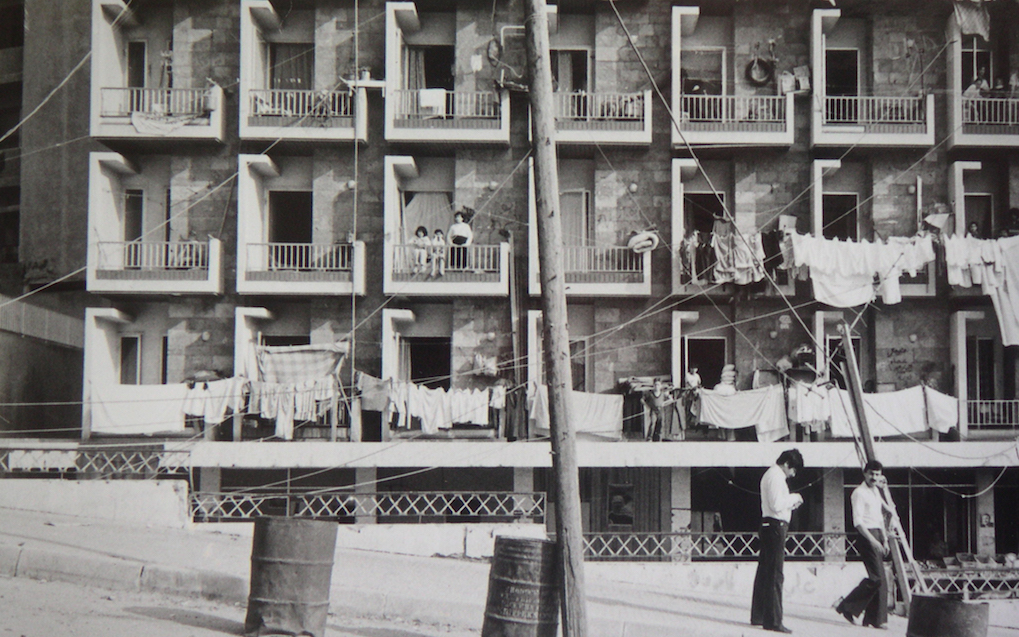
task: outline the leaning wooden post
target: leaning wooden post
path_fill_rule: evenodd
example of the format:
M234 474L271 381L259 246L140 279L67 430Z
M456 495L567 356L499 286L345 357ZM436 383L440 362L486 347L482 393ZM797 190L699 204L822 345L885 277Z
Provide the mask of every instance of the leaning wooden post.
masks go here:
M587 631L583 569L583 541L575 433L569 417L569 398L572 388L562 252L563 241L560 209L554 109L546 0L528 0L526 37L535 175L538 248L543 316L543 341L548 390L552 459L556 497L556 530L561 566L561 612L563 637L583 637Z
M845 360L844 368L849 382L849 392L853 409L856 415L867 463L876 459L873 441L866 418L863 400L862 386L854 350L852 346L850 328L843 322L839 327L841 333ZM892 558L897 581L901 590L905 608L909 609L911 601L911 592L902 557L899 551L899 545L892 552ZM905 536L901 534L901 525L891 539L909 549ZM883 490L883 495L889 505L894 506L886 486ZM921 586L924 580L920 579Z

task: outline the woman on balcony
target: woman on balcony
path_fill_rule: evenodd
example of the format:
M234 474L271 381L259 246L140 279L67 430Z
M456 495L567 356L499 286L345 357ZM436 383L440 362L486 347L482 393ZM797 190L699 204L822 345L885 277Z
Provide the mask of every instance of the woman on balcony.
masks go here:
M455 270L466 269L468 266L468 250L466 246L470 245L473 240L473 231L471 227L465 220L464 212L458 211L454 215L454 222L450 227L448 233L449 242L452 247L450 249L450 267Z

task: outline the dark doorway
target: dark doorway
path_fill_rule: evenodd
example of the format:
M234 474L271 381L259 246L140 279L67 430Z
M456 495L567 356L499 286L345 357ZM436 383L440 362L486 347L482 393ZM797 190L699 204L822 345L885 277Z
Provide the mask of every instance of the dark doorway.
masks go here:
M269 196L269 235L271 267L275 269L297 269L310 267L307 249L302 249L294 244L312 244L313 223L312 196L311 191L272 191Z
M983 400L995 400L994 367L994 340L990 338L968 337L966 351L968 395L970 399Z
M433 389L440 388L448 390L450 386L451 364L451 339L444 337L416 337L405 339L409 347L411 381Z
M830 97L853 97L859 95L859 51L855 49L835 49L826 51L826 95ZM854 123L858 121L857 100L847 99L827 100L826 121L833 123Z
M132 41L127 44L127 86L130 88L141 88L146 86L146 76L147 58L146 53L147 45L145 41Z
M826 349L829 378L835 385L841 389L847 389L848 385L848 381L844 371L844 366L847 360L846 354L841 337L828 337L826 340ZM854 353L860 351L861 340L857 337L853 337L851 341L854 349Z
M721 381L721 373L726 361L726 339L722 337L686 337L683 343L685 351L683 355L684 365L683 374L696 367L703 386L711 389Z
M264 346L297 346L310 344L310 336L306 335L261 335L261 344Z
M454 90L454 46L430 46L424 48L424 79L426 88L442 88L450 91Z
M851 240L856 241L858 237L858 213L857 204L858 198L856 194L824 194L822 200L823 211L822 216L822 234L824 238L831 239Z

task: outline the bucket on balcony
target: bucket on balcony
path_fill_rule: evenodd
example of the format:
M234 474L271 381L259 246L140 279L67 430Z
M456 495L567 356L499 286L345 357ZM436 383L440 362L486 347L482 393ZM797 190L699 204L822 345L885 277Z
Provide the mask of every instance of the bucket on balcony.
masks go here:
M332 570L337 530L336 522L273 517L263 517L255 520L251 560L250 588L245 625L246 635L310 635L314 637L324 637L328 612Z
M558 628L559 594L557 584L556 543L547 540L528 538L518 538L498 536L495 541L493 558L491 568L482 637L556 637Z
M985 602L969 602L939 597L914 594L910 604L907 631L907 637L986 637L988 631L989 615L989 605Z

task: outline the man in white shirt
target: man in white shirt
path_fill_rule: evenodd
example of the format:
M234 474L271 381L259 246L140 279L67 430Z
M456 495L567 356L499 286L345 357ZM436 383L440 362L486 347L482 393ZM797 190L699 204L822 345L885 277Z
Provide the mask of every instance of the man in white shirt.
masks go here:
M781 453L775 464L766 471L760 482L762 517L759 533L760 543L759 561L754 584L751 614L751 624L762 627L766 630L784 633L793 632L783 624L783 606L782 597L785 542L792 511L804 503L800 494L791 494L786 481L803 468L803 457L796 448Z
M863 613L863 625L883 629L887 621L888 584L882 560L891 552L885 529L883 513L888 512L894 516L896 511L882 498L881 491L884 485L883 464L876 460L869 460L864 467L864 482L853 491L851 498L854 526L862 537L859 548L868 575L850 593L836 605L836 611L855 625L855 617Z

